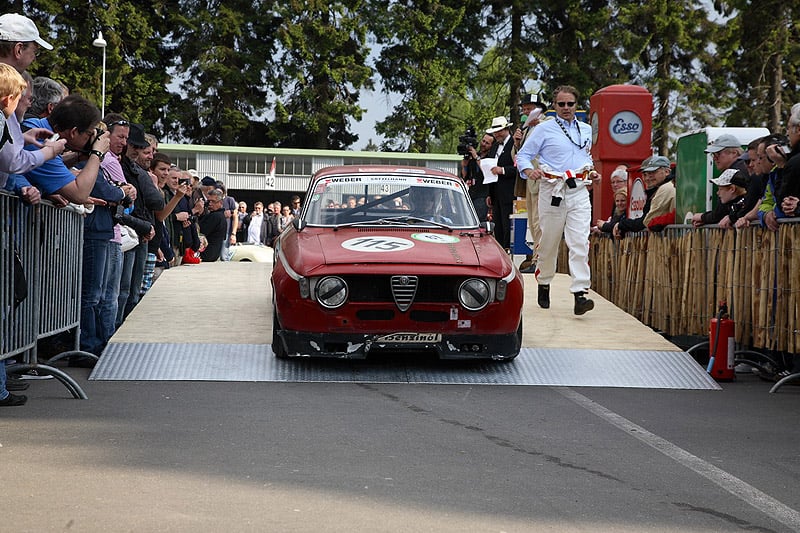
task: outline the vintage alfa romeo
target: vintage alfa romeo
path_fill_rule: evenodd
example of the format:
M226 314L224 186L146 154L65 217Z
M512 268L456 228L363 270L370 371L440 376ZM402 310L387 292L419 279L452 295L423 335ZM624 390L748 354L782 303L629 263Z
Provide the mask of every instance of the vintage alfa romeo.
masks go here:
M521 348L523 284L517 268L489 232L488 224L480 225L463 180L446 172L416 167L370 166L342 166L324 168L312 176L301 215L276 239L272 278L274 315L272 352L279 358L296 356L315 357L361 358L378 351L411 352L430 351L442 358L511 360L517 356Z

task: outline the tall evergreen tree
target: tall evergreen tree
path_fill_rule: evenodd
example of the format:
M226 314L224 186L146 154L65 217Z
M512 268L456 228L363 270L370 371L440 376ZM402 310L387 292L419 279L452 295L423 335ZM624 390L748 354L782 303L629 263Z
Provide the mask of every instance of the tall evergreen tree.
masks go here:
M44 75L62 82L73 92L85 96L101 107L102 63L102 50L91 45L100 30L106 42L106 111L124 112L132 120L142 122L150 129L159 119L162 107L169 99L166 72L170 64L169 46L163 38L166 25L164 2L116 0L102 5L98 2L40 0L24 6L23 11L36 20L41 31L47 34L56 49L53 53L43 52L31 68L32 75Z
M567 84L576 87L582 95L581 106L587 106L589 97L597 90L608 85L630 82L630 65L620 60L617 55L620 47L615 20L615 4L602 0L553 0L555 1L535 4L531 14L535 17L535 24L531 32L529 53L535 57L534 65L545 89L545 95L549 99L551 92L559 85Z
M465 80L475 53L482 47L482 19L471 15L482 11L478 0L437 0L421 3L406 1L374 0L370 17L377 42L383 46L377 64L386 91L398 94L400 100L387 118L376 125L376 130L388 139L383 144L384 149L414 152L427 152L432 138L460 127L452 117L451 110L453 103L463 101L465 97Z
M365 64L369 51L366 45L366 25L360 10L363 2L359 0L331 1L315 0L295 1L286 3L279 11L283 22L278 32L282 49L276 60L281 66L281 75L276 77L274 90L280 97L276 104L274 130L279 146L300 148L343 149L359 139L349 131L350 118L360 120L363 110L358 104L361 88L372 88L372 69Z
M619 20L625 30L621 32L622 58L632 62L637 81L650 90L654 97L655 115L653 121L653 144L661 155L670 153L670 133L683 131L697 118L701 123L709 110L709 106L715 105L718 94L705 73L714 62L714 57L708 46L716 34L717 25L710 20L708 10L693 0L637 0L619 4Z
M490 64L493 71L500 69L502 78L505 86L503 93L504 101L504 110L493 116L509 116L512 123L518 124L520 119L519 104L527 82L538 77L534 64L534 43L531 37L535 30L530 12L532 4L523 0L495 0L490 3L490 12L487 21L498 44L494 47L494 57L500 62Z
M722 118L725 124L732 126L765 126L774 132L780 131L784 125L788 108L799 99L797 66L800 62L800 31L794 22L800 18L800 6L794 3L775 0L740 0L717 5L720 15L729 19L723 28L724 32L715 40L721 66L712 73L713 78L723 84L729 97L725 100L727 111Z
M277 66L271 60L275 51L275 37L279 21L271 0L234 0L203 2L195 0L180 0L174 19L175 30L171 35L178 57L175 68L183 96L179 99L174 99L170 108L170 126L183 137L196 143L233 145L248 144L267 147L274 142L263 135L264 112L268 105L267 81L276 76Z

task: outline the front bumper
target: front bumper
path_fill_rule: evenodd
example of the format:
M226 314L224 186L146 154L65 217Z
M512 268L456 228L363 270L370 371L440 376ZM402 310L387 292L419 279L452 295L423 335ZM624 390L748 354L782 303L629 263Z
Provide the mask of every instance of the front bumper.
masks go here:
M441 334L441 339L435 342L387 342L382 339L383 335L361 334L312 333L286 330L277 332L280 340L285 345L287 355L291 357L317 357L355 359L365 359L370 352L433 352L441 359L478 359L511 360L518 355L521 347L518 333L493 335Z

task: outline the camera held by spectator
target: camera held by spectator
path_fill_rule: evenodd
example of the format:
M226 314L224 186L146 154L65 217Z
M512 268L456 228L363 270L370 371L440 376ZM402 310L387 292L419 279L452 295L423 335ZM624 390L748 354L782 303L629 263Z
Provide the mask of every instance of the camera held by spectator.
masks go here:
M146 236L151 232L152 228L151 224L145 220L132 216L124 211L133 205L133 201L127 194L116 206L112 206L112 215L113 221L117 224L125 225L131 227L139 236Z
M465 158L472 157L470 153L470 147L474 149L478 148L478 141L474 127L471 126L465 130L464 134L459 137L459 143L457 147L457 153Z

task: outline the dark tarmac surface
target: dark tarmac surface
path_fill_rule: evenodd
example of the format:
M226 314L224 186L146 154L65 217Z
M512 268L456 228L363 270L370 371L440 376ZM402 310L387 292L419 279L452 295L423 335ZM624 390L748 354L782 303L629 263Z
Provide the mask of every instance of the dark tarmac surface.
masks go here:
M749 375L716 391L490 386L388 385L329 383L87 382L88 370L72 370L90 397L87 401L69 399L65 389L53 380L31 384L29 405L0 412L0 449L6 506L1 531L532 531L794 531L798 530L800 386L768 395L769 384ZM600 415L588 409L608 409Z
M89 369L68 369L90 398L75 401L57 380L31 382L27 406L0 409L0 473L5 494L0 532L305 531L653 532L760 531L800 531L800 387L790 386L768 395L771 384L747 374L715 391L529 386L266 382L88 381Z

